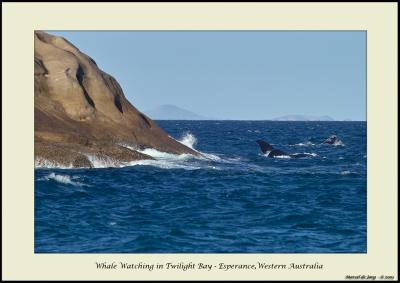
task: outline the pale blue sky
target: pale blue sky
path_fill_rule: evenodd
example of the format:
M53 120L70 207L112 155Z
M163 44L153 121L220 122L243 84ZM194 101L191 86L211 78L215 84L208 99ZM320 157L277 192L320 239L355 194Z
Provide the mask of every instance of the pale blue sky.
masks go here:
M194 112L203 116L221 119L254 120L263 120L291 114L320 115L328 115L338 120L349 118L353 120L366 120L366 32L235 32L220 32L156 31L152 32L138 31L111 32L95 31L49 31L49 33L63 36L77 46L80 50L93 58L101 69L115 77L121 85L127 98L140 110L144 111L165 104L172 104Z

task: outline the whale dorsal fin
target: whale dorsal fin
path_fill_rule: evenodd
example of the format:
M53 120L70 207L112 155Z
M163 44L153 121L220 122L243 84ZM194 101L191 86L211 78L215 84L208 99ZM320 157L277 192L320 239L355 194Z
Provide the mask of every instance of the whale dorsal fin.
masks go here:
M265 154L265 153L273 150L274 148L268 143L262 140L258 140L256 141L260 147L261 151Z

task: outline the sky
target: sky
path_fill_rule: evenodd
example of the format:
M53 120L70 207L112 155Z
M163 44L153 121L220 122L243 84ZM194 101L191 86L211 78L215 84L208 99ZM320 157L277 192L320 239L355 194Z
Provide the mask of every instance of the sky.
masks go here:
M362 121L366 120L366 32L324 31L303 32L298 31L113 31L47 31L52 34L63 36L82 51L94 59L100 68L116 78L129 101L142 112L166 104L171 104L210 118L244 120L269 120L280 116L296 114L321 116L326 114L337 120L348 119Z

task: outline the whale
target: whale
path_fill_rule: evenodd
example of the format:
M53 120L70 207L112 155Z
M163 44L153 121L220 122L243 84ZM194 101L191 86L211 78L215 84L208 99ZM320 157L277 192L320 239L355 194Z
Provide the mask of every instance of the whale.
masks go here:
M341 140L340 141L336 135L332 135L326 139L323 143L324 144L338 145L342 145L343 144Z
M262 152L264 154L268 157L272 157L270 158L277 157L284 157L297 158L308 157L311 155L309 154L303 154L299 153L293 154L289 154L285 152L278 149L275 149L273 146L266 142L262 140L258 140L255 142L259 145Z

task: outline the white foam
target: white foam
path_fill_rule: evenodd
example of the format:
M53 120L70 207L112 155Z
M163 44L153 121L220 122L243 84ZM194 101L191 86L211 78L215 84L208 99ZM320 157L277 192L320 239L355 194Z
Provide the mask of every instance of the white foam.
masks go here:
M347 175L351 173L350 171L346 170L347 171L343 171L339 174L343 175Z
M196 156L191 154L175 154L159 151L155 149L151 148L136 151L151 156L156 160L141 160L128 163L129 166L140 165L146 165L153 166L165 169L179 169L194 170L204 168L218 169L218 167L201 164L201 161L211 160L214 161L219 161L223 159L215 155L199 152L200 156ZM198 152L197 150L194 151Z
M204 159L204 158L212 161L225 162L222 158L214 154L206 153L202 152L198 152L202 155L201 156L197 158L203 159ZM228 162L227 159L226 161Z
M136 151L154 158L154 160L140 160L123 163L120 163L118 167L129 166L151 166L164 169L178 169L193 170L200 169L201 167L193 165L193 162L189 162L190 160L194 161L196 157L190 154L174 154L160 151L156 149L152 148L138 149L125 144L119 144L125 147ZM191 144L193 145L195 142L191 138ZM187 138L186 142L189 140Z
M206 164L202 163L202 161L208 161L229 162L229 160L224 160L220 157L214 154L209 153L205 153L197 150L194 147L197 142L197 139L192 133L188 132L183 135L181 139L176 141L190 148L200 155L184 154L175 154L164 152L158 150L153 148L149 148L143 149L132 148L126 145L121 144L121 145L152 157L155 160L141 160L130 162L125 165L129 166L142 165L152 166L165 169L178 169L195 170L203 168L215 169L219 170L219 167Z
M332 144L335 146L345 146L343 142L341 140L337 140Z
M295 144L295 146L314 146L315 144L309 141L303 143L301 143L303 142Z
M303 154L309 155L314 157L318 155L319 154L313 153L304 152Z
M72 181L71 177L67 175L54 174L53 172L48 175L44 177L39 179L40 180L44 180L46 181L53 180L60 183L73 185L76 186L88 186L80 182ZM76 179L80 177L74 176L73 179Z
M176 169L195 170L203 168L200 166L196 166L188 164L182 163L173 162L166 160L139 160L137 161L133 161L128 163L127 166L136 166L140 165L145 166L150 166L157 167L163 169Z
M253 133L251 132L256 133L261 133L260 130L247 130L247 132Z
M288 155L277 155L279 156L274 156L274 158L284 159L288 159L292 158Z
M186 160L192 158L194 158L194 156L190 154L175 154L159 151L153 148L148 148L141 150L136 150L139 152L150 156L158 160Z
M304 155L302 154L314 157L318 155L315 153L311 153L305 152L303 153L294 153L290 155L283 155L273 156L274 158L285 159L290 159L292 155L294 158L297 155ZM268 151L262 156L268 157L271 152L272 151Z

